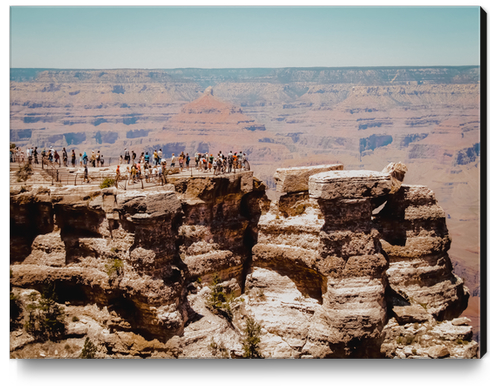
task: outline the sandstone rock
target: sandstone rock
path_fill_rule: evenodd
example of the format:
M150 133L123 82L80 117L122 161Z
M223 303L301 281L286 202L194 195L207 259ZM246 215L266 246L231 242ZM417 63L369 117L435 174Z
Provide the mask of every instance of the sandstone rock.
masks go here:
M213 251L211 252L197 255L193 255L185 257L185 263L189 271L189 277L193 279L201 278L204 282L212 281L213 275L216 274L223 280L227 280L233 277L240 277L242 265L244 260L242 256L235 255L230 251Z
M385 206L379 213L374 216L374 223L380 232L381 244L383 249L390 259L390 266L387 271L387 276L391 287L398 293L403 292L416 303L423 304L429 313L438 318L451 318L459 316L467 305L469 292L461 280L452 273L452 265L447 253L451 242L447 230L444 211L438 204L433 192L426 187L402 185L397 192L389 196Z
M274 175L274 177L276 184L276 191L281 194L286 193L288 194L293 193L308 191L309 185L309 177L312 175L333 170L343 170L343 164L333 164L331 165L323 165L302 167L284 168L277 169Z
M399 324L403 324L420 322L424 322L432 319L432 317L422 306L418 305L414 305L412 306L397 306L393 307L393 311L397 320Z
M392 194L399 190L403 182L406 173L409 169L403 163L399 162L396 163L392 162L384 168L381 172L390 174L392 182L392 188L390 192Z
M319 306L318 300L304 295L297 287L293 280L270 269L256 267L251 274L247 276L247 280L245 288L247 301L245 306L247 314L252 314L255 320L260 323L265 333L264 344L268 347L264 352L285 357L293 357L298 356L306 341L309 323L315 311Z
M129 221L138 222L169 215L175 215L180 211L181 203L174 191L152 191L148 192L132 191L126 191L126 192L117 196L117 205L114 209L122 216L126 217Z
M468 325L472 322L471 321L469 318L465 317L459 317L461 318L456 318L451 321L451 323L455 326L461 326Z
M67 332L81 349L84 335L100 344L102 357L240 357L244 355L242 344L246 318L253 317L262 327L260 347L264 355L279 358L404 357L428 357L430 347L446 347L451 357L476 357L478 349L476 342L471 342L471 329L466 318L453 319L465 308L468 294L461 280L453 275L448 252L450 241L445 223L445 214L430 190L424 187L402 185L398 191L389 194L395 183L389 173L332 170L318 174L318 167L277 171L282 196L271 204L265 197L265 188L249 172L230 175L192 178L175 175L169 177L171 185L140 191L111 189L84 191L71 188L51 189L36 196L31 193L14 194L12 201L13 242L22 241L11 253L23 252L12 267L11 284L17 294L24 288L42 289L45 282L53 282L64 299L68 317L76 314L80 320L69 322ZM233 316L227 319L213 313L205 305L211 291L208 286L215 275L220 276L225 293L238 297L228 302ZM34 343L14 335L15 356L21 357ZM44 351L47 357L67 354L58 347ZM116 273L109 274L109 268L117 257L121 264ZM391 164L394 177L404 168ZM442 349L431 353L435 357L448 356ZM87 304L83 309L70 304L70 300ZM105 312L86 309L97 303ZM383 202L385 206L373 215L373 208ZM33 222L32 212L40 219ZM393 310L395 317L387 320Z
M392 184L390 174L371 171L350 170L348 171L333 171L321 173L313 175L309 178L309 189L310 197L323 200L348 199L360 199L368 197L373 198L386 195L390 192Z
M450 356L450 353L447 347L439 345L438 345L430 348L429 347L428 353L431 358L435 358L436 359L448 357Z

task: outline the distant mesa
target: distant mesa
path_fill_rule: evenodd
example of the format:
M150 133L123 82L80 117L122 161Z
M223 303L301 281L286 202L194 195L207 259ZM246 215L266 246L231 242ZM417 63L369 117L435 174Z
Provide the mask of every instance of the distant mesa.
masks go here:
M206 130L210 135L220 133L238 133L245 130L249 131L264 131L266 127L262 124L256 123L254 119L244 114L241 108L214 96L213 88L209 86L200 97L184 106L180 112L169 120L166 126L178 129L181 133L187 130L194 131L201 131Z
M165 124L163 130L157 133L153 133L152 139L157 143L167 144L172 143L182 143L194 144L184 151L198 152L195 147L196 143L206 144L208 150L211 154L231 149L246 150L247 155L255 152L266 129L264 124L256 122L253 118L244 114L241 108L229 102L222 100L215 96L212 87L207 87L200 97L184 105L179 113L171 117Z

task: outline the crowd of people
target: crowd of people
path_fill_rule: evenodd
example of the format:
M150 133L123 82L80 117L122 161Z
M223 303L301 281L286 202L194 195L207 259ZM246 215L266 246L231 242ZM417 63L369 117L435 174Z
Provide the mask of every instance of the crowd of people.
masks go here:
M23 162L27 161L29 163L39 164L39 159L45 159L56 164L61 167L62 166L68 167L70 162L72 167L78 166L83 167L90 164L93 167L103 167L105 161L103 156L99 150L96 154L94 150L89 157L86 152L81 153L77 156L73 148L69 156L65 146L60 153L56 150L52 148L48 149L49 150L43 149L40 153L37 147L28 147L25 152L20 147L10 148L10 162Z
M220 151L216 156L207 152L203 153L196 152L193 157L182 151L177 157L174 152L168 160L164 158L162 149L151 152L142 152L138 158L136 153L125 148L119 159L119 164L116 169L116 180L122 177L121 165L126 164L125 177L131 182L135 183L144 178L147 182L160 180L167 170L177 170L181 172L191 169L191 162L193 161L193 167L199 171L216 175L250 169L246 154L241 151L239 153L231 151L226 155ZM84 176L88 181L88 166L97 167L103 167L105 160L100 151L92 151L89 156L86 151L77 153L72 149L70 155L64 146L60 152L53 148L40 150L36 147L28 147L25 151L18 147L10 147L10 162L25 162L39 164L40 159L45 159L60 166L84 167Z
M173 169L178 168L180 172L185 170L189 170L192 159L188 153L181 152L177 157L174 152L168 161L163 156L162 149L154 150L153 153L149 152L142 152L138 158L135 152L124 148L124 152L120 156L120 164L132 164L131 168L127 167L131 176L142 177L148 175L160 175L167 169ZM230 149L230 152L226 155L220 151L216 156L207 152L203 153L196 152L193 157L194 167L202 172L213 172L214 175L235 172L242 169L250 169L246 155L242 151L233 153Z

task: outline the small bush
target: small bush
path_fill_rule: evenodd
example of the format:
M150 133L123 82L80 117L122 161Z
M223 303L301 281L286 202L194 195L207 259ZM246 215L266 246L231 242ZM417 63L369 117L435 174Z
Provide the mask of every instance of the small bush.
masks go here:
M223 359L228 358L229 358L229 353L227 348L222 344L217 344L214 339L212 336L210 344L209 343L208 348L211 352L213 356L218 357Z
M406 345L411 345L413 342L415 338L415 336L411 335L410 335L406 337Z
M100 185L100 189L108 188L114 186L115 186L115 180L111 178L105 178L101 184Z
M84 346L80 355L81 360L82 359L94 359L97 352L97 348L93 342L87 337L84 343Z
M231 308L231 304L235 298L232 294L228 295L224 292L223 286L219 284L221 280L218 275L215 275L212 282L211 287L211 292L209 296L206 301L206 307L216 314L221 315L226 319L231 322L233 317L233 313Z
M64 335L65 329L65 315L63 310L56 302L56 297L53 286L49 285L45 287L45 288L39 300L35 299L38 297L34 294L30 297L31 301L27 306L28 315L24 325L26 331L30 333L37 338L41 340L58 340Z
M122 271L124 265L122 260L118 258L114 258L111 262L105 265L106 271L109 277L112 277L114 274L118 276Z
M251 318L247 318L246 322L245 335L242 345L244 352L244 358L254 359L259 358L263 358L259 348L260 341L261 325Z
M17 176L17 182L24 182L33 174L31 165L28 163L27 163L20 167L16 174Z
M72 318L72 322L78 322L80 320L77 316L73 316Z

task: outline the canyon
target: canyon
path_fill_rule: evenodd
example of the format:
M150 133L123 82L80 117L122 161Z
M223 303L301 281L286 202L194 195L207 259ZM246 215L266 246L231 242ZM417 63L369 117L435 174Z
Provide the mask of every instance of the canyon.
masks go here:
M36 171L22 186L13 186L10 193L11 358L77 358L91 341L97 358L249 358L245 343L250 336L250 320L260 327L252 337L257 338L256 358L478 358L479 344L474 340L469 318L460 316L467 307L470 294L462 279L455 275L448 253L451 242L446 225L446 216L430 188L402 183L409 170L402 163L391 163L382 171L344 170L343 164L334 164L278 169L274 176L280 199L268 199L266 185L249 170L217 176L189 176L179 173L167 176L167 184L143 189L101 188L97 185L57 186L42 181L43 172ZM53 337L31 326L37 322L35 311L47 303L55 310L59 328ZM110 173L115 167L100 168L98 173Z
M17 145L74 149L78 152L98 150L113 164L126 146L138 153L162 148L165 158L178 153L245 151L255 174L268 188L265 193L273 201L281 201L274 176L276 169L341 163L346 170L381 170L391 162L403 162L409 169L404 183L429 186L446 214L446 223L452 243L448 253L457 275L463 278L470 292L469 305L463 315L469 317L475 334L475 340L479 340L480 259L480 68L476 66L460 67L326 68L240 69L93 70L11 69L10 98L10 140ZM282 209L288 205L283 199Z

